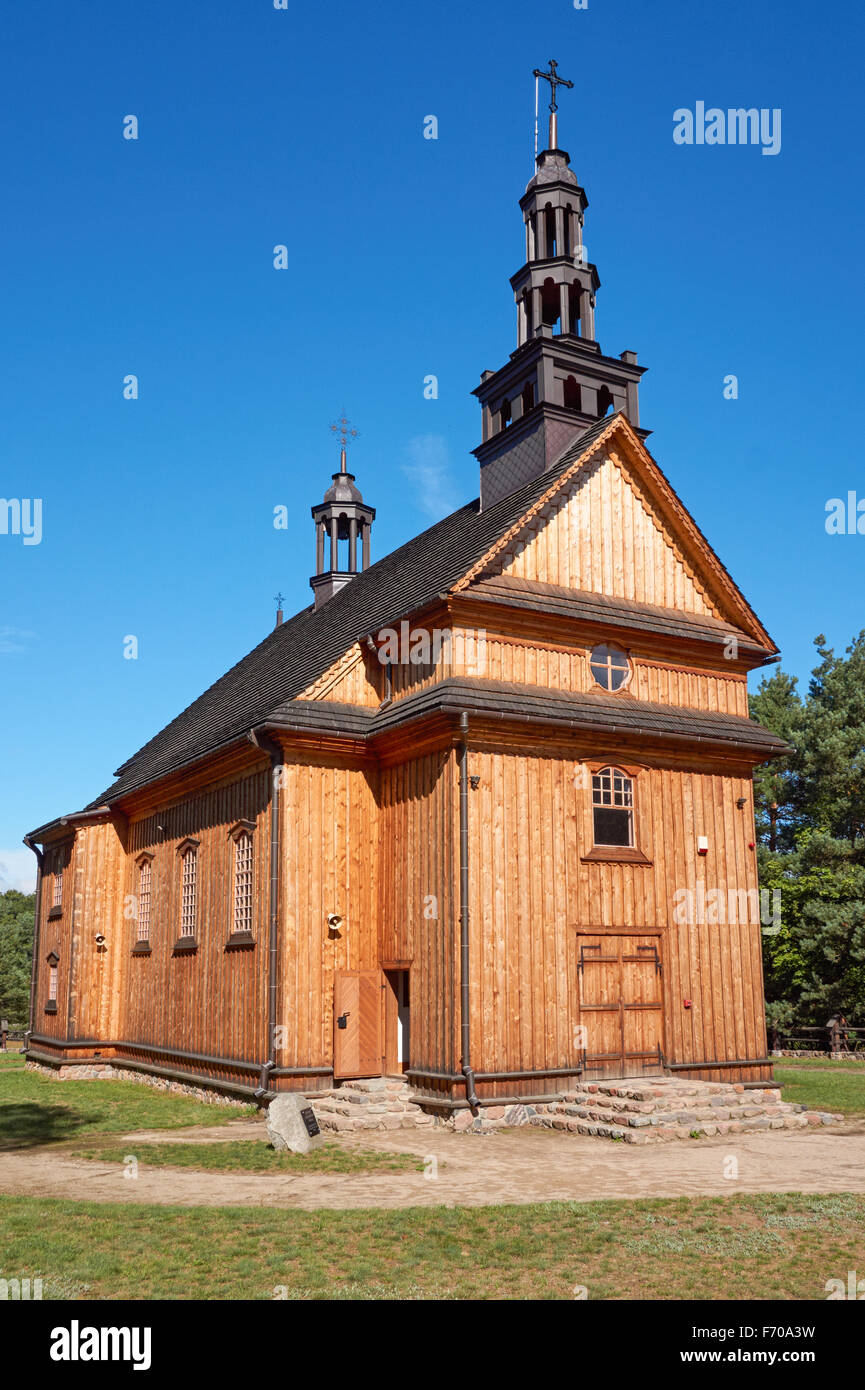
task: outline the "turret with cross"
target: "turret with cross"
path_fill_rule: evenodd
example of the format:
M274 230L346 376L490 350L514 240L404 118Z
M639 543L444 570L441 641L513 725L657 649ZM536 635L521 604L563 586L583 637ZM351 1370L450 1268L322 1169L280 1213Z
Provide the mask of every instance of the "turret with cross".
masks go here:
M344 412L330 427L331 433L338 438L340 446L340 468L332 474L332 484L327 490L321 503L311 509L316 528L316 573L309 581L314 592L316 609L370 565L370 531L376 510L366 504L352 474L348 471L346 455L349 441L359 437L359 433L350 422Z
M545 80L550 84L549 123L549 133L548 148L552 150L557 149L557 113L558 109L557 96L557 87L562 86L572 89L574 85L572 81L559 77L557 73L557 61L552 59L549 62L549 73L536 68L533 72L534 78Z
M630 349L615 358L604 355L596 336L595 303L600 280L596 266L587 257L583 232L588 199L571 166L570 155L558 146L557 116L559 90L575 85L559 74L557 61L551 59L547 69L534 68L535 83L549 83L549 146L536 155L534 172L520 201L525 237L525 260L510 280L516 310L517 348L498 371L485 371L475 392L482 409L482 441L474 452L481 465L481 508L492 505L523 482L550 467L568 444L612 410L624 413L640 434L638 388L644 369Z

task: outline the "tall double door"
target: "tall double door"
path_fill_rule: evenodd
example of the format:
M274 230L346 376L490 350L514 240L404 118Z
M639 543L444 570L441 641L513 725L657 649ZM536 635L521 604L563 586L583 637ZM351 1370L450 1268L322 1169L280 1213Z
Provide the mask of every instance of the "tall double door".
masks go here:
M583 1047L583 1079L621 1078L663 1074L664 1069L663 1018L663 969L660 934L625 935L587 934L577 937L580 1021Z

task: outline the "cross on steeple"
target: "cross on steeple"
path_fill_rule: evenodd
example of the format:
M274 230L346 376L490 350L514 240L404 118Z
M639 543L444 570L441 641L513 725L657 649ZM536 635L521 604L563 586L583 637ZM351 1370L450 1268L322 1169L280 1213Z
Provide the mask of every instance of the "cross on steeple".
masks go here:
M550 72L545 72L539 69L533 70L533 74L536 78L545 80L550 84L551 96L549 107L550 114L549 125L549 149L557 149L557 114L558 106L556 95L558 85L573 89L574 83L569 80L560 78L557 73L557 60L549 60Z
M346 447L349 438L355 438L359 436L359 432L350 424L343 409L342 417L335 423L331 424L330 429L340 438L341 452L340 472L346 473Z
M573 82L559 77L557 73L557 60L550 60L550 72L544 72L538 69L534 70L533 75L538 78L542 78L550 83L551 91L550 111L555 112L558 108L556 97L556 88L560 85L573 89Z

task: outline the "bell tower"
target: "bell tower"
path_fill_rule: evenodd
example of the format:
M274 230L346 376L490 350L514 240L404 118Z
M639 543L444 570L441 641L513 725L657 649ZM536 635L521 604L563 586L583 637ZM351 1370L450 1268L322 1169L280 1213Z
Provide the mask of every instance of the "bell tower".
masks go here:
M536 156L536 169L520 202L524 225L526 261L510 280L516 306L517 346L506 365L497 371L485 371L474 393L481 403L483 419L482 443L473 451L481 466L481 507L489 506L550 467L571 441L609 412L621 411L639 428L638 384L645 368L637 365L637 354L627 350L617 358L605 357L595 337L595 300L601 282L595 265L587 260L583 239L584 215L589 202L571 167L568 153L558 148L558 87L574 85L558 76L556 62L551 59L548 73L535 69L534 76L550 83L548 147Z
M352 428L343 414L339 422L330 428L340 438L340 469L332 475L332 483L325 493L322 502L310 508L316 531L316 571L310 582L318 608L370 565L370 532L376 509L365 504L360 490L356 487L354 475L347 471L346 458L348 438L357 437L358 432ZM330 563L326 569L326 557Z

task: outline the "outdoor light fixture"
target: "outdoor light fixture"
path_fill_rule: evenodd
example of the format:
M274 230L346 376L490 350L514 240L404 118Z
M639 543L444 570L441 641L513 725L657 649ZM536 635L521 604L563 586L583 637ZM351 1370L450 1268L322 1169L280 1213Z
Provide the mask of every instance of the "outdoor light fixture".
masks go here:
M342 916L336 913L328 914L327 921L328 927L331 932L337 932L343 920Z
M697 845L698 854L703 855L707 855L709 846L708 841L708 837L704 836L698 836Z

